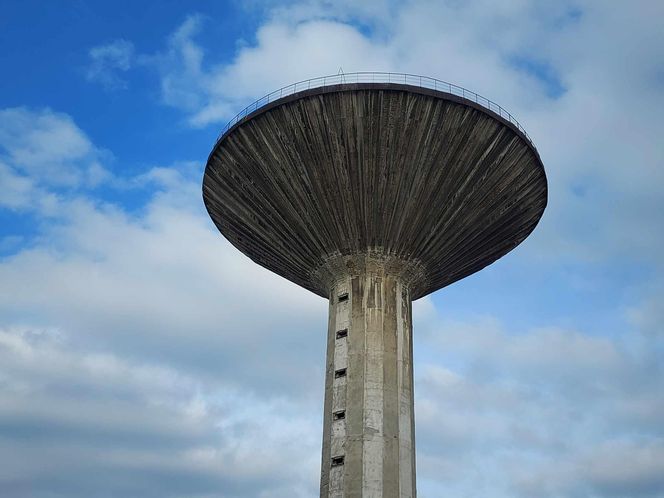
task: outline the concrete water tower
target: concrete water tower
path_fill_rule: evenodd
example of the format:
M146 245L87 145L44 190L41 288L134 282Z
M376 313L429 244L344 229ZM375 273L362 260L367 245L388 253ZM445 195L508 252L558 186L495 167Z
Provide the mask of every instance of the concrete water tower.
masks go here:
M547 203L547 182L542 162L529 137L509 113L493 102L463 88L426 77L391 73L355 73L308 80L286 87L259 100L234 118L221 135L208 159L203 182L203 198L209 214L221 233L237 248L260 265L329 300L321 489L320 497L416 497L412 346L412 301L474 273L497 260L523 241L537 225Z

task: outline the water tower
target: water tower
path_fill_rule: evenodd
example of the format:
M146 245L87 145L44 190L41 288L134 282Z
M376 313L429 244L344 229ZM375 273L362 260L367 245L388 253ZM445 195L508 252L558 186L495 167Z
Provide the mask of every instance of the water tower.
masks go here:
M490 100L455 85L425 77L391 73L353 73L304 81L273 92L240 113L227 126L209 156L203 182L204 203L217 228L237 248L260 265L329 300L321 489L320 497L409 498L416 497L412 346L412 301L478 271L512 250L533 231L547 204L547 182L542 162L528 135L510 114Z

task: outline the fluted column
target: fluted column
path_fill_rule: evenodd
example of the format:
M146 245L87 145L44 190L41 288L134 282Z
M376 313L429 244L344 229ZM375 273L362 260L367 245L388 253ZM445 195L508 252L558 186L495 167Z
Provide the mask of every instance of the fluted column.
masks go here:
M401 276L391 274L382 264L370 264L340 274L330 284L330 295L321 487L321 497L328 498L411 498L415 497L415 463L412 346L412 309L410 291Z

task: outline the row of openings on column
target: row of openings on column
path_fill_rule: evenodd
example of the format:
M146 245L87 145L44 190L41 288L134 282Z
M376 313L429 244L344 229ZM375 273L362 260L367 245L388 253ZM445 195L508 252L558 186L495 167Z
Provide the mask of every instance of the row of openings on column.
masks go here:
M331 468L344 466L345 461L346 415L346 392L348 361L348 332L350 311L349 306L349 295L346 289L340 287L337 294L335 343L334 354L334 367L332 415L331 440ZM336 478L330 481L340 482Z

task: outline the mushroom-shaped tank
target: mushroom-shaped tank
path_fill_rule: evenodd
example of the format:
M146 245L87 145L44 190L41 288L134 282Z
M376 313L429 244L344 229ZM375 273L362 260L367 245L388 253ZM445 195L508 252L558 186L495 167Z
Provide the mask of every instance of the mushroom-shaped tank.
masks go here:
M474 273L509 252L529 235L540 219L547 203L547 181L539 154L521 128L497 106L483 105L476 94L464 96L411 84L385 83L354 83L323 86L293 93L256 109L225 130L209 157L203 183L203 198L209 214L222 234L253 261L321 296L328 297L331 277L341 268L367 256L393 263L409 286L414 300Z
M461 88L430 79L404 75L357 73L336 78L357 82L326 85L326 79L298 84L317 87L298 92L296 86L269 96L232 123L219 140L208 160L203 185L204 202L217 227L235 246L259 264L324 297L330 297L329 310L320 497L327 498L349 496L380 496L384 498L416 498L414 410L412 354L412 301L475 272L504 255L527 237L542 215L547 199L547 182L540 158L527 136L509 114L491 102ZM380 83L360 82L364 79L388 79Z

